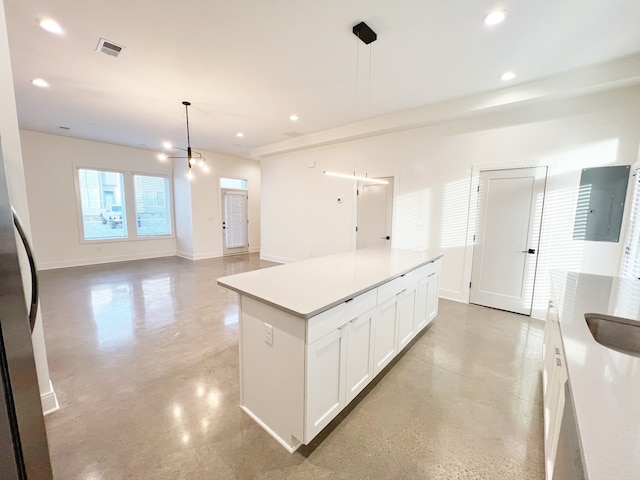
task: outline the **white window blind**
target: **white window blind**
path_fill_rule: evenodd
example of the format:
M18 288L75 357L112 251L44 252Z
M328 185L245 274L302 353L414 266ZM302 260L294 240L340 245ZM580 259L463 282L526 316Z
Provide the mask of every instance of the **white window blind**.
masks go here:
M247 196L246 192L225 192L224 197L225 221L225 236L226 248L233 248L244 247L248 245L247 212Z
M631 205L631 213L629 219L629 225L621 267L620 275L624 277L629 277L640 278L640 168L636 168L633 174L633 191Z

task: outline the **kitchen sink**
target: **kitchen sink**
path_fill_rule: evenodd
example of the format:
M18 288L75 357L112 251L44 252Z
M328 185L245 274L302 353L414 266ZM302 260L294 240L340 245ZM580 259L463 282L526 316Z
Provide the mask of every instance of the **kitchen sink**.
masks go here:
M640 321L631 320L602 314L592 313L586 313L584 316L589 329L594 339L599 343L613 350L633 356L640 357Z

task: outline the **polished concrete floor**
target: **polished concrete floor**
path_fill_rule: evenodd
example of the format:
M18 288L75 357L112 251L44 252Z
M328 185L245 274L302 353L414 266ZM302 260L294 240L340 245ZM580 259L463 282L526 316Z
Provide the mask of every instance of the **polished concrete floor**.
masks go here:
M308 456L288 453L239 408L237 295L215 284L220 276L273 265L254 254L193 262L175 257L41 272L41 300L51 376L62 410L47 416L46 422L55 479L64 480L174 479L543 479L543 427L540 376L543 323L520 315L441 300L439 314L430 328L356 407Z

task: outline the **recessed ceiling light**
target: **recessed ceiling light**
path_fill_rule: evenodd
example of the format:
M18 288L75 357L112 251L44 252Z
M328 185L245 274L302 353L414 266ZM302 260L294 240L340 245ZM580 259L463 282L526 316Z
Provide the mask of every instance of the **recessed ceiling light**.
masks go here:
M512 71L507 71L499 78L504 81L508 81L513 80L516 76L516 74Z
M492 26L502 23L506 18L507 12L503 10L494 10L484 17L484 21L485 25Z
M242 132L238 132L236 135L236 137L240 138L244 137L244 133Z
M44 18L42 19L38 19L37 22L40 27L49 32L60 35L64 33L64 31L61 27L55 20L48 18Z
M31 81L32 84L36 86L44 88L49 87L49 83L43 79L41 78L36 78Z
M292 122L294 122L298 121L298 117L299 118L296 114L292 114L289 118Z
M162 143L163 148L167 149L171 149L172 148L172 144L169 142L166 141Z

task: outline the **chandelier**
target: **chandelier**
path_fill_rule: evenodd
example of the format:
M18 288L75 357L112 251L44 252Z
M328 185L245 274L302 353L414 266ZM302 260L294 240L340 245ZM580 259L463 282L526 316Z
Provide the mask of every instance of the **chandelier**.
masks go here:
M203 155L199 152L193 151L190 144L190 133L189 126L188 107L192 104L187 101L183 101L182 103L185 107L187 140L187 148L178 147L167 143L163 145L166 148L174 148L186 152L186 156L168 155L165 153L158 154L158 158L163 161L171 159L186 159L188 168L187 177L190 181L194 178L193 167L197 165L205 172L209 172L209 168Z

